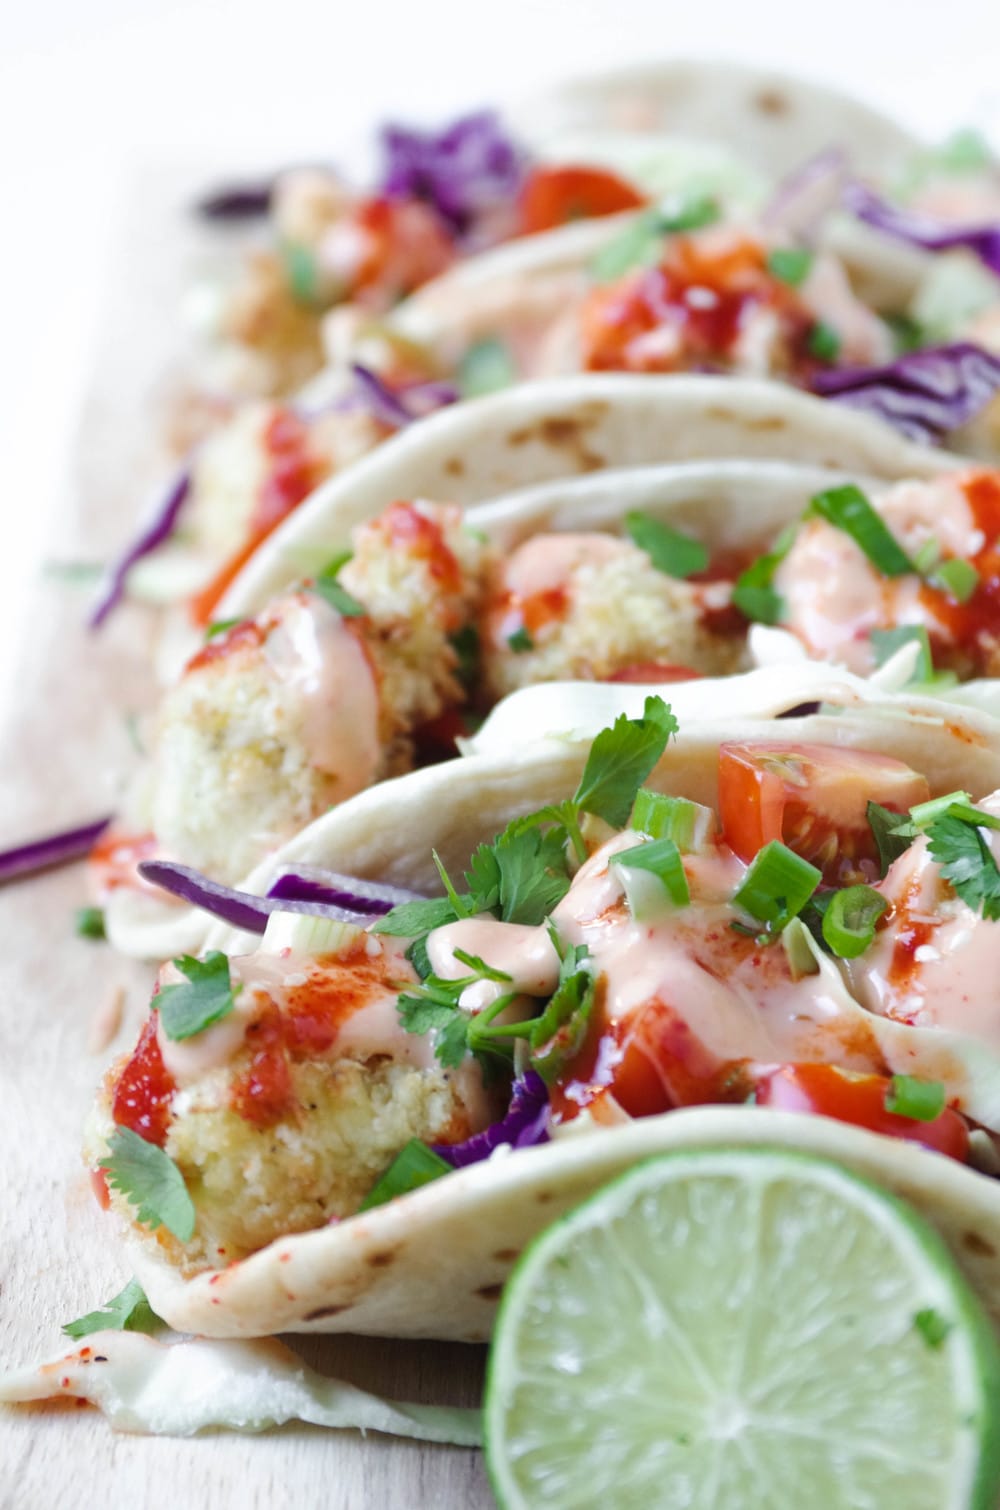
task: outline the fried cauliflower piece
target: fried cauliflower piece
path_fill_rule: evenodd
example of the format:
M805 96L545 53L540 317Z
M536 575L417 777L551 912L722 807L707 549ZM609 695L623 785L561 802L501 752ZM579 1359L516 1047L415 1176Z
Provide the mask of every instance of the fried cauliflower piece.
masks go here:
M710 675L735 670L743 652L739 642L716 634L706 627L705 611L718 589L713 586L696 586L670 578L653 566L647 554L629 542L599 534L537 536L520 545L494 574L483 622L482 646L484 687L491 701L529 684L560 679L605 680L631 667L654 663L682 666Z
M412 732L465 701L454 637L477 618L493 559L489 546L463 526L459 508L420 502L396 502L373 521L354 532L354 555L340 573L341 583L366 607L365 642L377 671L380 688L380 734L390 772L407 768L412 759Z
M222 1021L183 1041L170 1040L154 1006L135 1050L109 1070L87 1133L86 1155L95 1166L104 1157L114 1126L125 1126L164 1149L180 1170L196 1211L195 1235L183 1245L162 1228L148 1238L187 1274L231 1263L288 1234L309 1230L352 1214L395 1157L413 1137L432 1143L457 1143L489 1124L495 1109L472 1059L453 1071L439 1066L428 1038L408 1033L400 1026L395 1004L400 991L417 979L402 952L404 945L351 929L337 954L259 953L229 962L236 1006ZM130 1222L136 1215L120 1192L110 1189L111 1205ZM165 967L160 979L165 986L183 979L174 966Z

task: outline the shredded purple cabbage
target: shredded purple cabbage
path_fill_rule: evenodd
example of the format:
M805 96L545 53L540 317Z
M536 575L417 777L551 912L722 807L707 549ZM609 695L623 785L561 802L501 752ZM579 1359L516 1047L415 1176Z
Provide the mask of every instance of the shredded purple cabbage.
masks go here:
M398 905L424 899L423 895L414 891L317 867L298 867L285 871L269 889L267 897L295 902L312 902L352 910L371 918L383 916Z
M416 198L429 202L456 233L464 235L474 229L478 220L496 207L513 204L523 181L525 166L523 155L507 134L496 113L485 110L462 117L440 132L424 131L396 124L384 126L381 137L384 165L379 191L391 198Z
M98 629L123 598L128 573L135 564L166 541L173 531L192 484L192 473L189 465L177 475L165 496L159 501L148 522L135 540L111 566L102 592L89 617L88 626L92 631Z
M878 417L912 439L930 444L969 421L987 404L1000 387L1000 357L968 342L960 342L909 353L884 366L820 370L813 378L812 388L820 395Z
M993 272L1000 275L1000 222L972 225L954 225L935 217L914 212L886 201L864 184L852 179L843 187L843 205L859 219L894 238L933 251L962 247L969 249Z
M362 405L377 419L395 429L402 428L425 416L436 409L457 401L459 395L455 387L444 382L432 381L411 384L395 391L373 370L359 363L352 363L351 369L356 385L355 392L342 402L349 406Z
M272 912L296 912L364 926L402 902L419 899L416 893L336 873L309 868L281 875L264 898L211 880L190 867L166 860L152 860L139 863L138 872L144 880L244 931L262 934Z
M242 221L262 218L269 213L274 183L273 178L268 180L220 185L197 200L192 208L200 218L216 221Z
M762 212L761 221L766 226L808 242L824 218L842 202L848 164L844 151L838 147L830 147L804 162L780 182L771 200Z
M0 853L0 883L24 876L85 857L111 820L110 815L93 822L16 846Z
M547 1128L549 1105L549 1093L545 1082L536 1071L530 1069L514 1082L509 1110L501 1120L462 1143L453 1145L433 1145L434 1152L457 1168L478 1162L489 1157L497 1147L505 1145L518 1149L542 1144L549 1140Z

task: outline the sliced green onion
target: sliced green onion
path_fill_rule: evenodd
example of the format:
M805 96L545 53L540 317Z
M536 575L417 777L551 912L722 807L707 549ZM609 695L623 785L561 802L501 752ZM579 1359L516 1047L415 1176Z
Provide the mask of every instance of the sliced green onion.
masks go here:
M909 557L892 534L860 488L852 483L817 494L811 501L810 510L850 536L882 575L889 577L897 577L911 572L915 569Z
M978 588L980 581L979 573L970 561L960 558L951 558L939 564L929 579L930 585L945 592L955 601L960 604L968 602Z
M919 625L903 625L892 629L873 629L869 636L877 666L883 666L901 647L916 642L920 648L910 683L922 683L930 681L934 675L932 654L927 630Z
M82 907L77 910L75 916L75 931L77 936L91 940L104 940L106 936L105 925L105 916L103 910L98 907Z
M285 243L281 248L281 252L287 284L295 300L302 304L315 306L319 300L319 281L317 264L311 252L304 246L294 243Z
M757 855L732 899L733 903L773 929L781 929L802 910L821 880L821 871L779 841L770 841Z
M644 511L632 510L625 515L625 527L632 541L648 555L654 567L670 577L684 579L704 570L709 563L709 551L700 541L672 529Z
M352 560L354 553L352 549L345 548L335 554L323 567L317 575L323 578L336 578L345 565Z
M515 382L517 373L510 351L502 341L494 337L475 342L465 353L458 368L458 387L463 398L471 398L491 393L507 387Z
M820 320L813 327L808 338L808 348L811 355L824 362L834 362L840 354L842 343L840 335L834 327Z
M715 814L711 809L684 798L663 795L641 787L636 796L631 822L632 828L655 839L670 839L682 853L689 853L701 848L715 827Z
M680 852L676 844L668 838L661 838L615 853L610 861L620 872L632 915L639 922L647 921L663 912L665 903L679 908L689 905L690 893Z
M888 901L871 886L859 884L834 892L823 914L822 929L823 938L832 953L840 958L853 959L864 953L874 939L876 924L888 909Z
M930 1081L905 1075L894 1075L885 1098L885 1109L893 1114L924 1122L934 1121L945 1110L946 1099L944 1083L937 1081Z
M1000 829L1000 819L975 807L968 792L961 790L956 791L914 806L910 810L909 818L915 829L925 830L941 818L954 818L977 827Z
M382 1205L399 1196L404 1195L453 1171L452 1166L419 1139L413 1138L406 1144L358 1207L358 1214Z
M924 1308L916 1313L913 1318L914 1326L928 1346L935 1350L939 1349L952 1329L952 1324L938 1312L932 1308Z
M507 640L507 644L510 650L519 654L534 650L534 640L524 625L510 635Z
M804 282L810 272L813 261L813 253L805 248L782 247L772 250L767 259L768 269L777 279L792 286L798 286Z
M312 955L344 955L352 952L365 936L365 930L354 924L315 914L275 910L270 914L263 934L257 946L258 952L277 955L287 951Z
M799 917L791 920L781 933L781 940L793 980L798 980L806 976L818 973L820 967L813 950L809 930Z
M913 555L913 564L919 575L926 576L933 571L941 559L941 550L937 541L930 537Z
M772 587L774 575L795 542L796 526L788 526L780 534L772 550L755 559L738 577L732 595L732 603L751 621L774 625L780 621L785 611L783 599Z

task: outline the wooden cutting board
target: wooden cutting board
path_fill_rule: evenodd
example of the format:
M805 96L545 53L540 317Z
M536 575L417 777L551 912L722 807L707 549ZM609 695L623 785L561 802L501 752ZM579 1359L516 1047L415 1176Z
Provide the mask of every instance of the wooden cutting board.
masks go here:
M86 901L83 866L74 866L0 889L0 1284L0 1370L42 1359L69 1345L59 1326L115 1295L130 1275L112 1223L96 1207L80 1157L81 1126L105 1065L133 1041L148 1000L153 971L73 935L73 912ZM479 1453L293 1426L250 1438L221 1434L186 1440L116 1435L95 1411L67 1404L0 1409L0 1507L33 1510L99 1505L104 1510L279 1510L283 1507L427 1507L475 1510L493 1504ZM209 252L181 211L208 170L201 164L150 170L129 191L94 376L51 549L52 560L107 559L116 543L132 534L137 511L166 464L153 441L165 370L180 346L177 305L192 265ZM155 692L150 671L151 625L141 611L125 609L96 637L84 628L89 587L49 574L40 578L33 598L30 638L0 720L0 848L109 812L134 760L130 716L148 706ZM391 1398L457 1405L478 1401L484 1350L460 1345L314 1337L288 1340L313 1367Z

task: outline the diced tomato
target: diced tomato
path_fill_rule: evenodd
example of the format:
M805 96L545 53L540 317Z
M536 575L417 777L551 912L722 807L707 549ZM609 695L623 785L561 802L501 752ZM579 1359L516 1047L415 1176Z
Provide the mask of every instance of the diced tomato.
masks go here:
M920 1121L889 1112L884 1105L892 1083L887 1077L869 1074L853 1074L822 1064L784 1065L758 1082L756 1099L759 1105L781 1110L798 1111L825 1116L889 1136L913 1142L963 1162L967 1162L969 1151L969 1128L961 1115L948 1107L932 1121Z
M867 803L872 800L897 813L929 798L927 779L901 762L877 753L816 744L722 744L719 754L719 812L726 841L743 861L750 862L765 844L777 839L822 870L825 883L838 886L874 878L878 851L867 818Z
M687 681L702 678L704 674L685 666L654 662L634 663L621 669L606 678L609 683L663 684Z
M578 219L597 218L641 207L646 201L638 191L617 175L607 170L578 166L535 169L528 177L522 190L519 205L519 222L522 233L533 233L552 229Z

